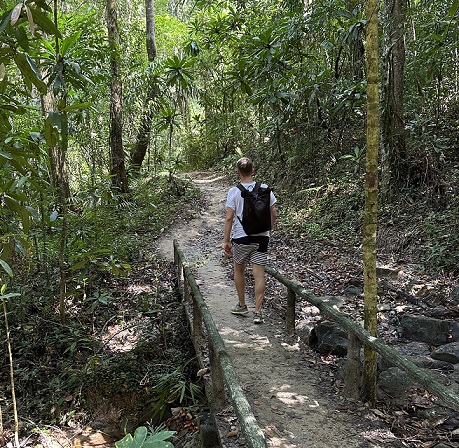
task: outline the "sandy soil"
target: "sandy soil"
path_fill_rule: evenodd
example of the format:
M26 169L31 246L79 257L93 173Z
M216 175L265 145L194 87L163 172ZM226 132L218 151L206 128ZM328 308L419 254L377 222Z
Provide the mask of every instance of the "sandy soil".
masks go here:
M254 325L250 314L248 318L231 315L229 310L237 301L232 279L232 261L225 258L222 248L225 197L231 182L208 173L194 173L191 178L201 190L203 197L203 208L192 213L192 219L180 220L157 241L156 247L164 258L171 260L173 256L173 239L177 239L196 275L201 290L231 357L243 388L259 424L266 436L269 447L294 448L316 447L320 448L339 447L344 448L401 446L392 434L364 404L352 402L339 395L338 389L332 386L336 375L296 336L291 337L286 334L282 320L274 313L267 312L265 324ZM245 446L241 436L223 441L223 446ZM253 294L248 281L247 300L250 309L254 308ZM276 247L271 247L271 256L275 256ZM266 296L267 308L270 298L269 289ZM239 425L234 421L236 429Z

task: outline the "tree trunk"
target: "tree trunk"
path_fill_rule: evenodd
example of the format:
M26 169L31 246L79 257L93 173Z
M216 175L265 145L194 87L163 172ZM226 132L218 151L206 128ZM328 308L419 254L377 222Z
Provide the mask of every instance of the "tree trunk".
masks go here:
M58 140L55 145L49 144L48 147L48 153L50 161L50 180L51 186L57 190L62 189L65 198L69 198L71 195L68 177L68 170L64 154ZM45 119L51 114L56 113L56 101L52 90L49 90L46 94L41 97L41 102L42 114Z
M364 232L363 241L364 287L364 328L373 336L377 337L377 288L376 265L376 240L378 197L378 156L379 134L379 88L378 65L378 0L366 0L366 18L367 22L366 36L367 100L367 144L365 190ZM370 346L365 346L364 356L365 360L364 367L364 382L362 391L365 399L374 402L376 397L376 353Z
M111 85L110 116L110 134L109 138L110 150L110 173L112 181L112 188L121 193L126 193L129 191L124 156L122 137L122 130L123 126L122 117L122 85L120 73L119 31L118 30L116 0L107 0L106 18L107 18L108 39L110 51Z
M148 56L148 60L151 62L155 60L157 55L157 50L155 34L155 13L154 0L145 0L146 12L146 47Z
M405 57L404 29L406 0L385 0L385 15L384 19L385 33L385 50L383 77L383 101L384 105L382 115L382 174L381 179L383 194L390 194L390 190L399 185L405 179L407 174L404 109L404 79Z
M145 102L143 115L142 116L140 125L137 133L136 142L131 152L131 165L133 170L139 172L145 158L150 140L150 136L154 114L153 104L157 96L156 86L152 86Z
M158 94L154 81L152 81L144 106L144 109L139 128L137 133L136 142L131 152L131 164L134 171L139 171L145 158L150 140L150 136L154 112L152 106ZM146 45L149 62L154 61L157 56L157 51L155 35L155 15L154 0L145 0L146 10Z

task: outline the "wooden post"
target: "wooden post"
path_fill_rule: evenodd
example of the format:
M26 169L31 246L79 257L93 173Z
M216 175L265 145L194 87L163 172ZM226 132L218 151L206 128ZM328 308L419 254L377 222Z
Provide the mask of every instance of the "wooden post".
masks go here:
M286 329L288 333L292 335L294 333L295 329L295 313L296 295L294 291L290 288L288 288L287 302L286 317Z
M223 374L221 366L217 355L213 346L212 341L209 341L209 356L210 368L212 387L212 400L214 408L217 412L223 410L225 406L225 392Z
M355 399L360 399L360 395L362 376L362 368L360 354L362 346L361 342L353 332L349 331L348 334L348 338L347 361L344 375L345 381L345 385L344 392L347 397Z
M202 339L203 335L202 328L202 315L200 309L200 307L196 304L194 300L193 301L193 337L196 343L199 343Z
M184 289L183 293L184 301L188 303L192 303L192 297L190 293L190 290L188 281L184 278Z

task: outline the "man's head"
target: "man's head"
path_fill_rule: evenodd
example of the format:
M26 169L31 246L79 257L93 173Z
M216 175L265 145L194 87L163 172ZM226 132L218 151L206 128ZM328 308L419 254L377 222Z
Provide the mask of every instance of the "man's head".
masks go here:
M243 157L238 160L237 164L237 168L239 173L244 176L250 176L253 174L254 170L253 163L251 159L247 157Z

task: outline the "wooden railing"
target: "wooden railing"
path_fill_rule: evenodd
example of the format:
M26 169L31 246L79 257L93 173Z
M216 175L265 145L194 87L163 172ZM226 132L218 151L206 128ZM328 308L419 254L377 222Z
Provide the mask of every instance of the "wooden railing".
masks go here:
M215 325L185 258L176 240L174 240L174 261L178 268L179 288L183 284L182 294L186 300L193 304L193 313L192 336L195 348L198 354L201 345L206 338L209 354L211 381L211 408L215 413L225 407L225 384L248 446L252 448L266 448L266 441L263 433L257 423L250 406L242 390L230 358L225 348L224 343ZM356 323L346 315L338 311L306 289L300 283L286 279L272 267L266 266L266 272L287 288L286 330L290 333L295 332L295 309L296 297L299 296L318 308L323 315L337 323L348 332L348 345L347 362L345 378L347 394L359 399L362 377L362 363L360 357L362 345L367 345L393 364L402 369L413 379L437 396L446 405L459 412L459 396L437 381L431 374L420 368L393 348L386 345L384 341L371 335L360 325ZM207 337L204 337L204 329Z
M371 335L363 327L352 320L346 315L338 311L306 289L299 283L284 278L281 274L271 267L267 266L266 272L288 288L287 299L286 328L289 333L295 332L295 308L296 296L299 296L318 308L323 315L337 323L348 332L348 349L346 373L345 377L347 394L359 398L360 383L362 364L360 360L360 355L362 344L370 347L394 365L404 370L409 376L443 401L448 406L459 412L459 396L436 380L430 373L420 368L396 350L386 345L384 341Z
M174 261L178 269L178 277L179 289L183 287L182 294L185 300L193 304L192 335L194 347L199 357L202 351L201 346L206 340L209 357L211 381L210 406L212 411L216 413L224 408L226 404L225 384L248 447L253 448L266 448L267 444L264 434L258 425L249 404L241 387L236 373L219 332L204 301L198 286L177 241L174 239Z

